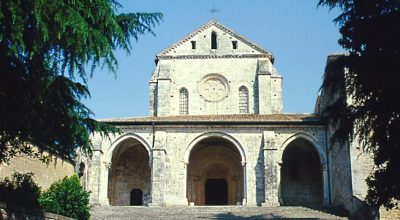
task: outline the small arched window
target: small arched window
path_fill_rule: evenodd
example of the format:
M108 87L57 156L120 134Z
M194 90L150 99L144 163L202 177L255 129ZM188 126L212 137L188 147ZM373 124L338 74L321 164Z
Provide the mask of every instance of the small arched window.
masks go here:
M211 34L211 49L217 49L217 36L216 32L213 31Z
M188 113L188 92L186 88L181 88L179 93L179 114L182 115L187 115Z
M239 113L249 113L249 99L248 90L245 86L241 86L239 89Z

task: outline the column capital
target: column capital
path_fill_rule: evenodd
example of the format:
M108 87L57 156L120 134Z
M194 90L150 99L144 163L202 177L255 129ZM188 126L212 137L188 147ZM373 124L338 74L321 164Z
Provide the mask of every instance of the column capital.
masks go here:
M111 169L112 163L110 162L103 162L105 166L105 167L107 170Z
M275 133L274 131L263 131L263 141L264 139L263 148L265 150L277 150L277 147Z
M322 165L321 163L322 171L327 171L327 165L328 164L324 163Z

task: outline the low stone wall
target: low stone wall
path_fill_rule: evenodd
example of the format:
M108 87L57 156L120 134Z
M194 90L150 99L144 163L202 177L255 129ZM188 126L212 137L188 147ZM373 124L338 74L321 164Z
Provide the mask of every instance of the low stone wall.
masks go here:
M387 220L400 219L400 207L397 209L387 210L383 207L381 207L379 211L380 211L380 220ZM400 201L396 201L399 203L400 203Z
M51 219L58 220L73 220L73 218L71 218L56 214L44 212L41 210L31 209L20 207L7 206L6 204L2 203L0 203L0 219L17 220L25 219L34 220L44 220L42 219L51 220Z
M6 163L0 164L0 181L6 177L11 177L14 171L21 172L21 173L32 172L34 173L33 180L44 190L50 187L51 184L61 179L66 176L71 176L75 171L72 162L57 156L52 156L52 160L48 164L44 163L38 159L23 155L18 155L10 159L10 163L4 164Z

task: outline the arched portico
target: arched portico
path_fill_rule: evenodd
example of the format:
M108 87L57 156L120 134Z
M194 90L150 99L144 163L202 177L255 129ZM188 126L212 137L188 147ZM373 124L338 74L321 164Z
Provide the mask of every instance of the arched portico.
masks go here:
M246 160L244 150L236 139L231 136L224 133L213 132L201 135L194 139L187 148L185 152L184 159L187 168L186 173L185 193L190 204L197 205L229 205L246 204L246 199L245 168Z
M309 135L302 133L298 133L285 141L281 148L282 149L280 157L281 159L281 166L279 178L279 198L281 205L293 205L316 206L324 206L329 203L328 192L328 183L326 155L324 148L318 145L316 139Z
M241 163L244 164L246 163L246 159L245 152L243 148L239 142L233 137L232 136L225 133L219 132L209 132L198 136L189 144L185 151L183 162L187 164L189 161L190 154L193 148L201 141L208 138L215 137L216 137L227 140L232 143L239 152L240 154L241 159Z
M152 153L150 146L148 144L143 138L136 134L130 133L121 136L111 143L110 147L105 152L100 169L100 180L99 201L101 205L130 205L131 195L132 190L139 189L143 192L143 203L144 205L149 202L150 196ZM128 169L122 168L127 167Z

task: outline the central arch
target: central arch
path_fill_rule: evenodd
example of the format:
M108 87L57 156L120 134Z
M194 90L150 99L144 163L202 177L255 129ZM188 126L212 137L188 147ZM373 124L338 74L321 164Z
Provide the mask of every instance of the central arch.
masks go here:
M187 164L187 170L186 193L188 202L193 205L234 205L241 204L245 196L245 174L244 169L245 159L243 150L239 144L235 139L228 135L220 133L207 133L195 139L188 148L185 154L185 160Z

